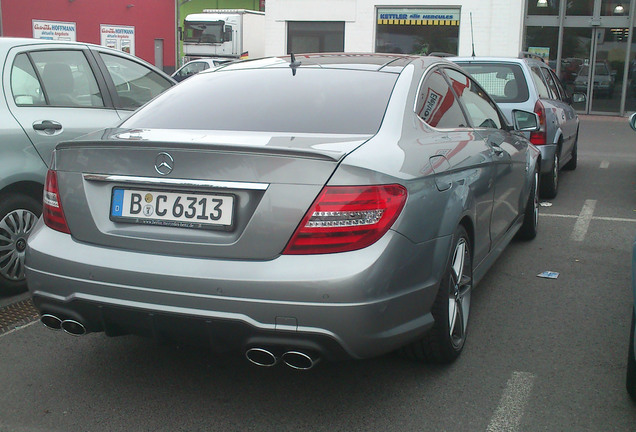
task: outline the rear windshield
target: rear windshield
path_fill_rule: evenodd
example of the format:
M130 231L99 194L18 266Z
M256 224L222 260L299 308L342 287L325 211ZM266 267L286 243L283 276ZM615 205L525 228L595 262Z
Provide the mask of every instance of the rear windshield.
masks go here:
M393 87L398 76L392 73L311 68L298 68L294 76L292 68L279 68L232 70L198 74L165 93L137 112L120 126L126 128L143 128L246 131L351 134L374 134L379 128Z
M595 65L595 75L597 76L602 75L600 76L606 75L604 76L610 75L609 69L608 68L606 64L600 63ZM589 73L589 66L587 65L582 65L578 73L579 76L587 77Z
M527 101L529 97L527 82L520 66L516 64L494 63L459 63L462 68L473 76L475 79L497 103L518 103Z

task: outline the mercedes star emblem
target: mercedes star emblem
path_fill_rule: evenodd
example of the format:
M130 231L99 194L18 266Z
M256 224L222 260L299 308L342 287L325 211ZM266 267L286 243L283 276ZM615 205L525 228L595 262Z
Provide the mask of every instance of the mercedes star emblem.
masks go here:
M170 154L164 152L160 152L157 156L155 160L155 170L161 175L167 175L171 173L174 167L174 160Z

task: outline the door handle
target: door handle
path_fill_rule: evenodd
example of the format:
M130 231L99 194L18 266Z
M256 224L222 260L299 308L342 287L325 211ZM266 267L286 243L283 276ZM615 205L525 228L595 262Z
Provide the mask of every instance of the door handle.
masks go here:
M54 121L47 120L43 120L45 121L36 122L32 124L33 129L37 131L56 130L61 130L63 126L59 123Z

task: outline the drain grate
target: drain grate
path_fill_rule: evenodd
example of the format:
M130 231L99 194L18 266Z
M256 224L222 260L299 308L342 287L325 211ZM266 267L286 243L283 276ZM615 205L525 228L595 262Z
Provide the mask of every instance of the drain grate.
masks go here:
M39 318L39 314L30 298L6 306L0 309L0 334L5 333L15 328L29 323L35 321Z

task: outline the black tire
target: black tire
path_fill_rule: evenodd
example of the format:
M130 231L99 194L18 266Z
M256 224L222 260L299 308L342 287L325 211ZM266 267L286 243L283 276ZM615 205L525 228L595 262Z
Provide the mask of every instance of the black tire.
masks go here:
M27 287L24 272L24 256L26 245L26 240L41 213L41 203L30 196L17 194L0 195L0 296L6 296L25 291Z
M524 217L522 225L517 234L517 238L524 240L530 240L535 238L538 232L539 199L537 191L538 189L538 178L539 180L538 172L535 171L532 185L524 213Z
M564 164L563 170L573 171L577 168L577 164L578 142L578 130L577 132L572 151L572 156L570 160L565 166Z
M545 174L541 176L540 185L540 193L541 197L549 199L555 198L558 192L559 176L559 149L557 149L554 156L553 161L553 167L550 173Z
M432 311L435 322L431 330L420 339L403 348L402 353L408 357L416 360L443 364L453 362L460 354L465 343L468 318L470 309L470 300L473 282L470 240L463 226L458 226L453 236L452 246L445 273L440 283L440 287L433 306ZM451 313L450 304L451 300L455 302L456 308Z
M636 404L636 359L634 351L634 337L635 339L634 331L634 327L636 324L636 317L632 311L632 321L631 325L629 347L627 363L626 385L627 391L631 398Z

